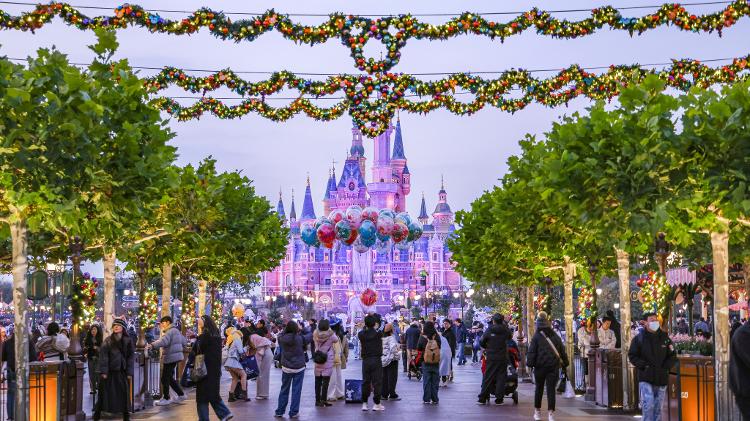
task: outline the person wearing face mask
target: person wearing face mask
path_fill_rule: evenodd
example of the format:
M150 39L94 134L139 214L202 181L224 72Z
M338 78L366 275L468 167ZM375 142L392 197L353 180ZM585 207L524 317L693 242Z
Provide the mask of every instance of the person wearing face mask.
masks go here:
M645 329L632 340L628 354L629 360L636 368L639 385L639 393L642 405L643 421L659 421L669 376L669 371L677 360L673 344L666 332L662 331L656 313L646 313L642 316L646 320Z

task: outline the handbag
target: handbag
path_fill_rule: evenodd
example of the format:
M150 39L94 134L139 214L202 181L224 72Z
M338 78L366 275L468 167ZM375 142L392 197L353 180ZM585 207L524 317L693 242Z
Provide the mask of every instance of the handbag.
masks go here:
M240 359L240 363L247 375L247 379L253 379L259 377L259 367L256 360L255 356L244 356Z
M196 353L192 369L190 373L192 381L197 383L207 377L207 368L205 362L205 356L200 350L198 343L196 343Z

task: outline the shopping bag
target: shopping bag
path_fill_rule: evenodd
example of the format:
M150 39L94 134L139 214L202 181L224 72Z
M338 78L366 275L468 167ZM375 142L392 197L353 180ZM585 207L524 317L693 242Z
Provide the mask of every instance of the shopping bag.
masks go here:
M356 379L345 379L345 403L362 403L362 380Z
M241 364L247 375L248 380L257 378L259 374L259 368L255 356L243 356L240 361Z

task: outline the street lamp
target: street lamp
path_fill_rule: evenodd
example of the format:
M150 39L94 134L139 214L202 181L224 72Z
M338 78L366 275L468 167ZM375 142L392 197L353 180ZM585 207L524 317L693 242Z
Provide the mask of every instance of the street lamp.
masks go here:
M420 278L420 282L424 289L425 297L427 294L427 282L428 272L423 268L420 272L419 274ZM424 308L424 315L426 319L427 315L426 301L423 306ZM420 298L414 297L418 300Z
M598 330L596 317L597 309L597 294L592 294L592 317L589 321L592 325L592 330L590 338L590 350L588 354L589 373L594 373L596 369L596 357L600 345L600 341L598 335ZM586 390L586 400L589 401L595 400L595 395L596 389L595 380L596 376L592 375L589 378L589 383ZM598 270L598 261L593 261L589 258L589 272L592 285L592 289L596 290L596 277Z
M666 275L667 259L670 253L671 246L666 239L666 234L663 232L659 232L654 242L654 251L655 259L659 267L659 270L662 275Z

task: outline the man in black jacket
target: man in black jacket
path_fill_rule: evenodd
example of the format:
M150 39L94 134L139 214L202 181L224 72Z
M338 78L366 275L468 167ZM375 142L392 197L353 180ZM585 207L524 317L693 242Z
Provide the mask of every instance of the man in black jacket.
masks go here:
M492 324L482 337L480 341L480 345L484 351L486 359L486 369L482 381L481 391L479 395L478 404L482 405L486 405L493 387L495 392L495 405L502 405L503 403L506 380L508 360L507 351L507 342L511 337L511 333L504 324L503 315L497 314L492 317Z
M365 328L357 334L361 345L362 371L362 391L363 411L369 410L367 401L372 391L374 405L372 410L379 411L385 410L380 401L380 393L382 386L382 376L383 372L381 359L382 353L382 333L376 329L377 320L375 316L371 315L367 315L364 320Z
M408 371L408 365L412 358L417 355L417 347L421 333L419 325L417 321L412 321L411 326L407 329L405 334L406 338L407 360L407 366L404 371Z
M730 388L735 396L735 400L741 412L744 421L750 421L750 321L747 321L739 328L735 332L731 340L729 370L729 378Z
M632 340L628 356L631 363L636 367L639 384L639 394L642 405L643 421L655 421L659 418L668 382L669 371L677 360L674 347L666 332L662 331L656 313L647 313L643 316L646 321L646 328L642 331Z

